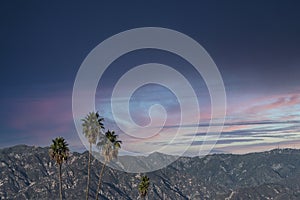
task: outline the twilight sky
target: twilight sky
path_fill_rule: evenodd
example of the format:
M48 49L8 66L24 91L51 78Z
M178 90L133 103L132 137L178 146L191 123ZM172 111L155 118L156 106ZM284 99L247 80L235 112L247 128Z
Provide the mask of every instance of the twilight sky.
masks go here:
M77 71L85 58L93 48L109 37L125 30L141 27L162 27L179 31L189 36L201 44L211 56L218 67L223 79L227 95L227 115L225 125L220 138L213 152L223 152L242 153L272 149L278 147L300 148L300 3L296 1L188 1L150 1L146 2L136 1L124 2L74 1L11 1L0 2L0 64L1 68L0 81L0 113L0 148L18 144L45 146L50 144L52 138L62 136L66 138L72 150L79 151L85 150L75 129L72 114L72 90ZM174 144L168 153L178 153L192 138L191 128L198 127L197 137L190 147L190 152L196 152L201 144L207 130L211 112L209 95L204 82L186 61L173 54L158 50L144 49L126 54L114 61L99 82L96 97L96 108L105 119L107 128L116 130L123 142L124 149L132 152L149 151L158 149L170 140L178 127L179 105L173 93L168 89L158 85L147 85L140 88L133 94L130 104L132 118L140 125L147 125L149 121L148 110L152 104L160 103L166 109L168 116L164 129L167 133L144 139L135 139L122 134L114 122L110 106L110 97L114 86L123 73L138 65L154 62L171 66L190 79L200 102L201 124L186 124L185 128L180 134L181 141Z

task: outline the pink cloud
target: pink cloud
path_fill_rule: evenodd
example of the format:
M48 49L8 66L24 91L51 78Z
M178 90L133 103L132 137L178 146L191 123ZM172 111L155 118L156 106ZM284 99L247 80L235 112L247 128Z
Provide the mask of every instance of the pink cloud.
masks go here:
M26 98L20 99L13 106L10 110L15 114L9 116L7 120L7 124L11 131L16 132L24 137L28 138L28 142L32 141L38 145L46 145L50 143L52 138L59 136L71 137L71 134L76 134L73 123L71 103L71 97L64 95L58 95L60 96L52 95L54 96L35 98Z
M246 109L246 113L252 113L250 114L258 113L274 109L281 107L285 105L287 100L286 99L285 97L279 97L279 98L274 101L274 102L262 104L260 105L256 105L252 107L250 107L247 111Z
M224 126L223 131L226 132L230 132L239 130L248 129L249 129L249 125L234 125L232 126ZM251 126L253 126L252 124Z
M300 104L300 95L297 93L290 93L286 94L269 95L254 97L237 102L229 99L229 103L227 111L227 122L241 121L262 120L270 120L269 111L277 110L283 113L293 107ZM293 117L289 118L293 120Z
M300 104L300 95L296 94L298 95L293 95L289 97L287 102L286 105L287 106L293 106L297 104Z

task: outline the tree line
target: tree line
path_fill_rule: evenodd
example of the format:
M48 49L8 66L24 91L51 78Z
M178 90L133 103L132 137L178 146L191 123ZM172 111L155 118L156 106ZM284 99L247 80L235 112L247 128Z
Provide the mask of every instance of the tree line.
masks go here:
M102 180L105 168L108 163L114 159L118 157L119 150L121 147L122 141L118 139L118 135L116 135L114 131L109 130L105 131L104 122L104 118L100 117L99 112L91 112L82 120L83 134L87 139L89 143L89 151L87 167L88 175L87 174L86 195L86 200L88 200L90 196L89 192L90 188L90 173L91 167L92 151L93 145L96 145L104 159L104 163L99 171L99 178L97 187L96 198L94 199L98 200L101 187ZM62 166L64 162L66 162L70 155L69 152L70 152L67 141L62 137L58 137L53 139L49 151L49 155L52 160L54 160L58 168L59 192L60 200L64 199L63 198L62 183ZM149 177L145 175L140 177L140 182L138 186L139 195L138 198L142 199L146 199L147 197L150 181Z

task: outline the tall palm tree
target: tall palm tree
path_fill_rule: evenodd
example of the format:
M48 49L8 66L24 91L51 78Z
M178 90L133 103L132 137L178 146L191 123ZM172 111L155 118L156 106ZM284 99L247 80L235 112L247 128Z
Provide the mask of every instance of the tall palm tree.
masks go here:
M84 136L88 139L89 145L89 149L88 168L88 175L86 193L86 200L88 200L89 196L89 190L90 178L90 174L92 146L94 144L96 144L98 138L104 128L103 121L105 120L99 116L98 112L90 112L83 120L82 118L83 123L82 124L83 128L83 132Z
M148 177L145 175L144 174L141 178L141 181L138 187L139 191L139 197L142 199L146 199L146 195L147 196L150 183L150 181L149 177Z
M61 170L63 162L67 160L69 155L69 150L68 145L64 138L62 137L58 137L52 140L52 142L51 147L50 145L49 155L51 159L56 160L54 161L58 164L59 178L59 187L60 199L62 200L62 179Z
M104 158L104 163L102 166L102 168L99 175L99 179L96 196L96 200L98 200L99 195L101 186L102 176L103 178L104 169L107 163L116 158L117 158L119 150L121 147L121 145L122 141L118 140L117 141L118 135L116 135L114 131L109 131L109 130L105 133L105 137L103 138L99 138L99 142L97 143L97 147L100 149Z

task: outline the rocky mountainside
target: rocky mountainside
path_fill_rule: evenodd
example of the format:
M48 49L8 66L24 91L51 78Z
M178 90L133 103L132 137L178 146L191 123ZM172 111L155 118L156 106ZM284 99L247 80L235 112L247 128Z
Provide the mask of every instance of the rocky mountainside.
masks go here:
M149 199L251 199L300 199L300 150L288 149L276 149L271 151L259 153L254 153L243 155L221 154L209 155L203 158L195 157L194 158L184 157L177 160L166 168L146 174L150 177L151 182L149 195ZM34 147L21 145L9 148L0 149L0 199L58 199L58 186L57 169L53 162L49 159L48 152L48 148ZM68 163L63 166L63 186L65 199L85 199L85 190L87 175L87 166L88 152L81 153L72 153ZM127 173L112 169L106 168L103 180L103 185L101 193L101 199L137 199L139 178L138 174ZM93 199L95 195L98 178L98 174L101 168L102 164L98 161L94 159L92 164L91 199ZM149 155L152 156L166 156L161 154Z

